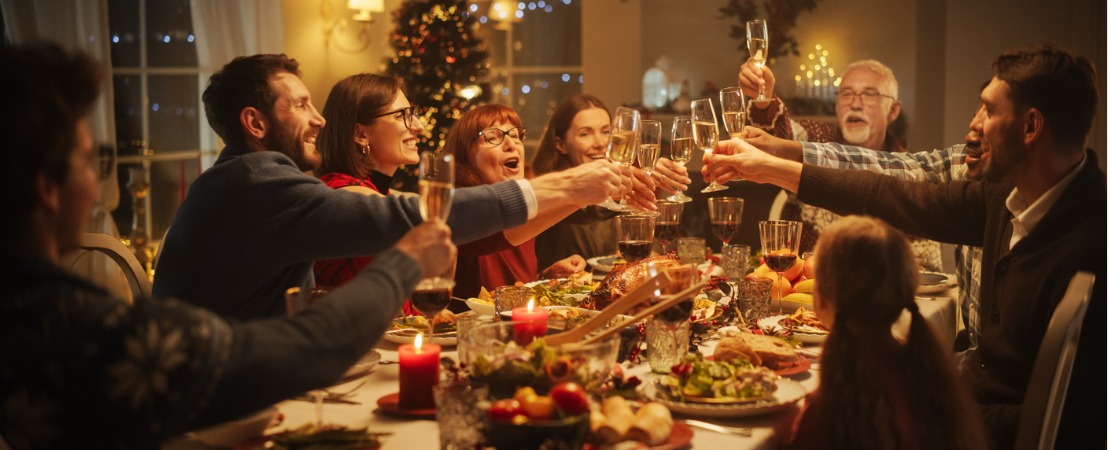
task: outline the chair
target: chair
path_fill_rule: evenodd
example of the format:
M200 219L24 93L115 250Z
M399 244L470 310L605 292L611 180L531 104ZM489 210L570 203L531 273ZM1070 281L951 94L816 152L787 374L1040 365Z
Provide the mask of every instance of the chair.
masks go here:
M86 252L99 252L106 255L119 265L128 281L132 294L132 298L144 297L149 298L151 294L151 283L146 271L132 252L117 238L108 234L96 233L83 233L81 239L82 249ZM81 255L77 255L73 260L74 266Z
M788 193L784 190L780 190L774 199L770 208L768 216L768 220L774 221L775 220L780 220L782 215L782 211L788 198Z
M1022 408L1015 449L1050 449L1054 446L1070 377L1079 342L1082 323L1088 306L1095 281L1095 274L1079 271L1072 279L1062 300L1055 309L1037 354ZM1102 340L1103 336L1092 336Z

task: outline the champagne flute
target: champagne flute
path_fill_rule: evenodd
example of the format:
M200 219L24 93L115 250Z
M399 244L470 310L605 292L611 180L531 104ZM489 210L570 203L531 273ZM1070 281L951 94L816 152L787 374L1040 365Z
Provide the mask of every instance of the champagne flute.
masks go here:
M783 272L793 267L797 261L797 256L802 234L802 223L797 221L760 221L759 229L764 261L770 269L778 273L778 280L774 288L779 306L779 314L782 314L782 292Z
M607 153L607 159L621 167L632 166L637 151L640 129L640 119L639 112L633 109L625 107L618 107L614 114L612 121L612 130ZM609 198L599 204L613 211L623 212L630 211L623 199L619 205Z
M702 149L707 154L712 153L717 145L718 141L718 135L717 118L712 103L710 99L699 99L691 102L691 119L693 126L693 131L694 142L697 147ZM714 180L700 192L705 193L713 192L727 189L728 188L719 184Z
M708 212L711 224L711 228L714 235L720 239L724 246L728 246L730 242L739 232L744 203L743 199L736 197L714 197L708 199Z
M662 135L661 122L654 120L641 120L641 136L638 148L636 159L641 169L650 177L660 156L661 141ZM639 214L658 215L658 212L652 211L640 211Z
M750 55L754 63L761 71L766 64L769 40L766 21L761 19L747 21L746 25L747 43ZM765 87L761 86L757 100L762 101L768 100L765 95L764 88Z
M650 255L656 217L648 215L624 215L617 217L618 245L620 255L628 262L634 262L645 258Z
M674 118L672 129L671 152L671 160L683 167L689 161L694 148L693 127L690 116L680 116ZM681 191L677 191L665 199L668 201L682 203L691 202L692 198L688 197Z
M726 131L731 138L740 138L747 118L746 101L745 97L740 87L728 87L720 91L720 97L722 114Z
M681 218L684 206L682 202L677 202L664 200L657 202L658 210L658 214L655 224L654 236L662 245L663 253L667 253L667 247L670 242L677 237L680 227Z
M420 156L419 171L420 212L423 220L439 220L444 221L449 217L454 190L455 162L453 155L446 153L438 154L431 152L422 152ZM451 295L451 290L455 284L453 275L454 269L453 264L447 273L425 278L418 283L410 298L411 305L425 317L428 323L428 332L427 339L430 344L434 335L434 318L448 306Z

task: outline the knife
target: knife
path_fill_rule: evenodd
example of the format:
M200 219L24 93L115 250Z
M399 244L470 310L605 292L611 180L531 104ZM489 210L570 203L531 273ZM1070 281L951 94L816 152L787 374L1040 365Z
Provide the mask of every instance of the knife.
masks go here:
M751 437L753 429L749 428L727 427L696 420L688 419L683 421L690 426L720 433L746 437Z
M322 403L337 403L355 405L361 405L361 402L346 399L341 397L325 395L322 399ZM310 403L315 403L316 400L312 397L307 395L303 395L292 398L293 400L309 402Z

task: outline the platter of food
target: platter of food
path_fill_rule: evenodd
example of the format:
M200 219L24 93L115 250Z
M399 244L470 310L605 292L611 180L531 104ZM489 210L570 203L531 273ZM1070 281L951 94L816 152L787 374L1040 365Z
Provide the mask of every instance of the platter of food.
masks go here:
M724 418L745 417L769 414L788 408L806 395L805 388L797 381L774 376L768 369L767 375L760 377L764 384L771 383L763 390L747 390L753 395L741 396L687 396L680 398L667 393L666 388L662 389L657 384L655 392L648 394L649 398L662 404L675 413L689 416L709 418Z
M398 318L393 321L393 328L385 333L383 337L385 341L397 344L410 344L414 342L417 335L422 334L426 335L428 330L426 318L422 316L407 316L402 318ZM435 333L431 341L432 344L444 346L457 346L457 330L453 314L446 311L440 315L435 325Z
M930 294L943 292L956 286L954 276L948 274L933 272L920 272L920 283L917 289L917 293L922 294Z
M813 312L804 308L800 308L792 314L767 317L759 320L758 324L761 328L769 330L775 333L789 332L801 342L809 344L819 344L824 342L829 332Z
M669 409L661 403L651 402L627 401L621 397L607 397L591 419L594 423L587 444L583 446L583 450L598 450L612 448L630 448L656 450L668 450L688 448L693 437L693 431L686 423L674 420Z
M587 259L587 264L596 274L607 274L612 271L615 266L619 264L624 264L627 262L618 255L608 255ZM723 269L718 265L709 260L699 264L698 268L703 274L707 270L711 271L710 275L718 276L723 273Z

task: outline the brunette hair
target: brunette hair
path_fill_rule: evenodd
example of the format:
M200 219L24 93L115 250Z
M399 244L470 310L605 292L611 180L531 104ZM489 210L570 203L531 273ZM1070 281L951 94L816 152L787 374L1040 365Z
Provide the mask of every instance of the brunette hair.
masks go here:
M568 130L575 116L581 111L593 108L599 108L608 112L607 108L601 100L594 96L587 94L578 94L560 103L555 109L544 130L535 156L532 162L533 172L537 175L564 170L574 166L567 155L559 152L556 146L556 138L562 139L566 143Z
M918 310L914 298L919 274L912 249L903 234L878 219L860 216L847 216L822 231L815 254L818 259L816 271L818 301L835 305L835 320L821 355L820 396L811 406L814 417L831 422L815 428L829 434L819 438L831 448L877 449L890 448L977 449L986 446L980 420L968 393L958 377L953 359ZM909 332L904 344L891 335L891 327L906 309L911 315Z
M254 56L237 57L209 78L209 83L202 96L208 123L213 129L227 144L241 146L245 145L245 137L238 116L244 108L254 107L267 116L272 116L278 96L271 84L271 79L281 73L289 73L300 77L299 65L297 61L282 54L259 54Z
M454 154L456 171L455 184L459 187L466 187L486 184L481 178L470 150L471 145L475 142L480 132L499 122L511 124L515 127L522 127L522 123L518 114L508 106L496 104L486 104L465 112L460 118L449 130L445 139L445 144L440 151Z
M994 59L992 66L996 77L1009 85L1011 99L1014 103L1015 112L1022 112L1029 108L1035 108L1042 113L1047 124L1053 131L1054 138L1066 147L1082 147L1092 124L1099 100L1099 84L1094 66L1087 57L1076 55L1065 49L1049 44L1041 44L1012 49L1004 52Z
M4 99L4 107L0 109L0 129L4 138L5 161L0 179L0 189L4 194L0 203L4 218L0 222L0 232L8 239L21 239L24 222L38 202L35 192L35 179L41 173L57 184L64 183L69 174L71 157L76 140L76 126L79 120L87 116L99 95L103 74L100 64L85 54L68 52L54 43L38 42L21 46L0 49L0 98Z
M317 138L317 145L321 158L319 174L338 172L361 178L367 178L373 165L363 156L362 151L354 141L354 132L356 124L368 125L375 115L383 113L404 89L403 80L385 75L363 73L350 76L337 82L330 91L322 112L327 124L320 132Z

